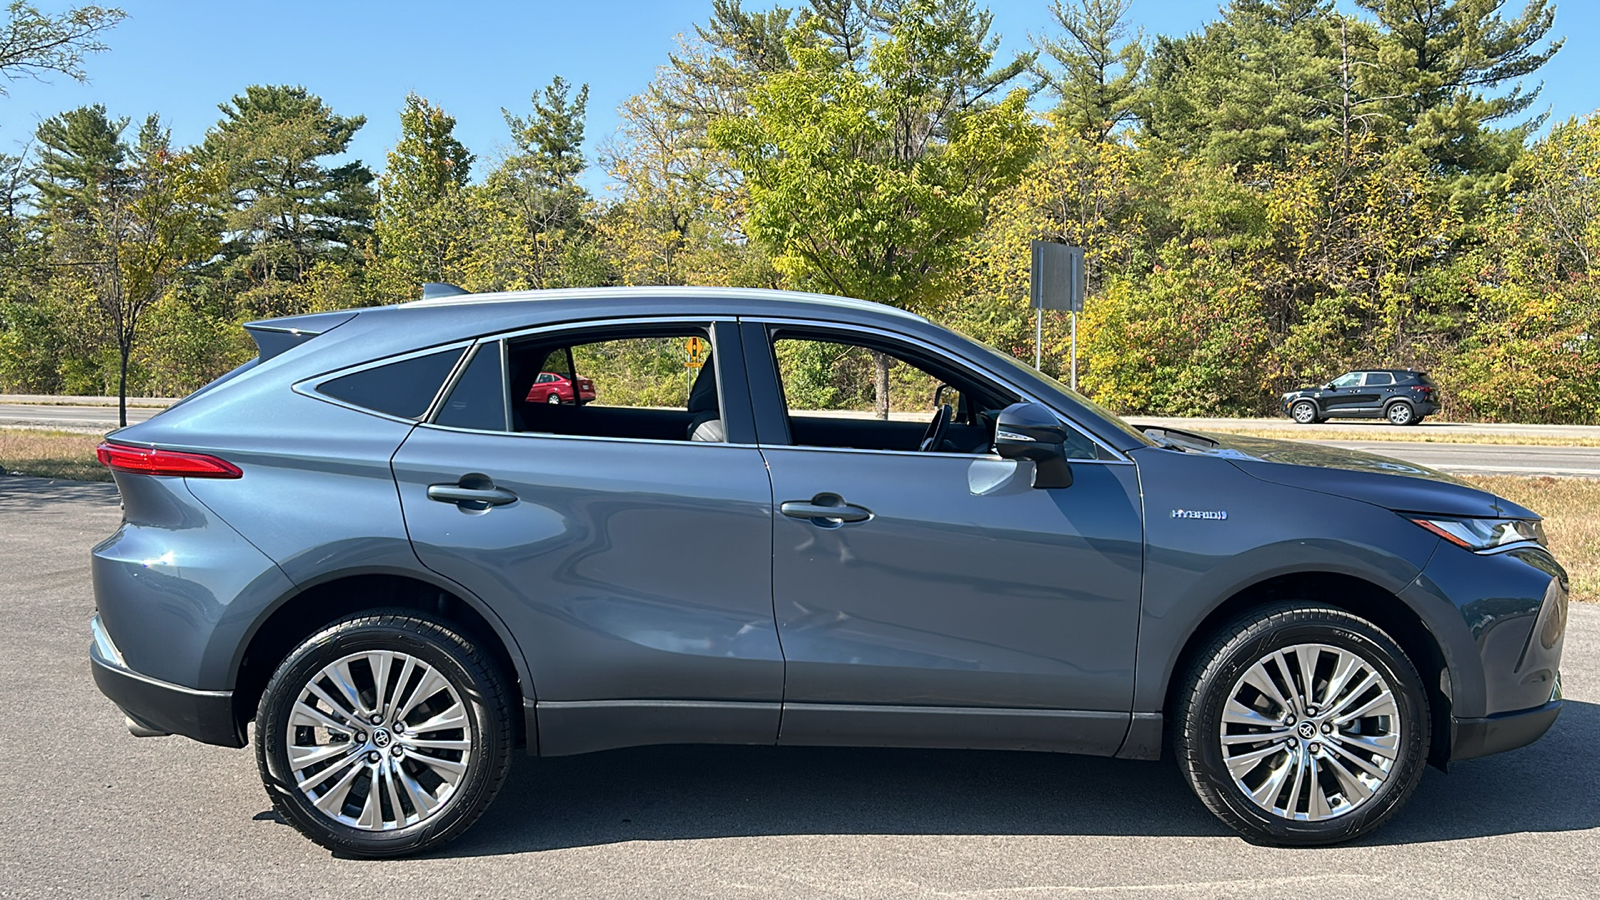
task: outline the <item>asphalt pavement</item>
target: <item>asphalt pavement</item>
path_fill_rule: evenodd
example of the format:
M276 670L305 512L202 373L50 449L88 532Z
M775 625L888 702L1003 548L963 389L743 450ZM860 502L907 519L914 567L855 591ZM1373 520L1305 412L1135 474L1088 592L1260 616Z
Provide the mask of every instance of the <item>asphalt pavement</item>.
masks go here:
M1208 898L1312 896L1415 898L1593 897L1600 870L1600 607L1572 609L1563 672L1569 704L1550 734L1529 748L1456 765L1449 776L1430 769L1409 805L1381 831L1353 845L1312 851L1254 847L1223 829L1189 792L1172 765L1026 753L691 747L641 748L552 760L517 759L504 793L471 832L431 857L377 863L336 859L277 820L257 779L253 755L174 738L136 739L125 733L121 716L93 687L86 662L92 606L87 553L119 520L113 486L0 476L0 611L0 683L5 687L0 749L0 897L275 897L806 898Z

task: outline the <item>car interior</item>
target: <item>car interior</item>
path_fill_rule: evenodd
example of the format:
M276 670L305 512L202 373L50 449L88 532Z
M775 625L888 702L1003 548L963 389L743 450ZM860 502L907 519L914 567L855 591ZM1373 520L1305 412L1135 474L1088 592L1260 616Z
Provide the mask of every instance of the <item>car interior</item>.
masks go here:
M709 351L688 365L681 350L671 350L696 338L709 348L710 338L704 330L693 329L668 332L607 333L608 341L574 341L572 336L533 338L508 344L509 383L514 430L550 434L664 440L721 442L726 439L722 425L715 359ZM593 380L597 397L589 401L578 395L572 403L554 404L528 401L528 394L542 373L557 373L572 381L581 377ZM585 366L585 361L621 358L626 371L607 376ZM630 383L631 393L621 395L623 374Z
M794 445L913 452L988 453L992 445L995 421L1000 411L1018 399L997 387L984 384L930 355L922 356L900 346L878 345L858 338L803 330L780 330L773 335L772 345L783 390L791 441ZM881 354L890 369L891 408L905 411L885 419L878 418L873 410L875 357ZM823 380L832 375L834 383L818 384L818 360L828 361ZM819 393L832 401L818 408Z

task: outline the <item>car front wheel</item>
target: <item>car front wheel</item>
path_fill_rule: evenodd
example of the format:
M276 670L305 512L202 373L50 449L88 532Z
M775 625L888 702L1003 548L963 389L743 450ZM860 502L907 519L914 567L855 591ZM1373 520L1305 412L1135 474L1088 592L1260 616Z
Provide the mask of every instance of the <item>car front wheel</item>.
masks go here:
M1353 839L1379 826L1405 802L1421 778L1431 735L1427 702L1419 676L1399 645L1373 624L1339 609L1311 604L1279 604L1235 620L1202 650L1177 700L1175 745L1180 769L1203 803L1226 824L1250 840L1275 845L1325 845Z
M1317 419L1316 405L1309 401L1300 401L1291 406L1291 416L1296 423L1304 425L1316 423Z
M1386 417L1391 424L1398 426L1412 425L1419 421L1412 406L1408 402L1401 401L1391 404L1386 411Z
M448 625L404 611L367 613L335 623L300 644L276 670L261 699L256 724L257 761L267 791L280 815L310 839L346 857L391 857L435 848L464 832L485 810L506 778L512 746L508 689L493 665Z

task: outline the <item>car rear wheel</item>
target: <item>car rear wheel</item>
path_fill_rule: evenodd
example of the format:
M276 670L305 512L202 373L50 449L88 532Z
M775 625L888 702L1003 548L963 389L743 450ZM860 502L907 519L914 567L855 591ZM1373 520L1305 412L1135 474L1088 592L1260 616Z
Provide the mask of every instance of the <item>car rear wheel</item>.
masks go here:
M1309 401L1298 401L1291 408L1291 416L1296 423L1304 425L1318 422L1317 412L1315 404Z
M1415 411L1409 402L1399 401L1390 405L1385 411L1386 417L1391 424L1398 426L1404 426L1416 424L1420 419L1415 415Z
M546 403L552 405L558 405L562 402L560 396L552 392L547 398Z
M308 838L344 856L391 857L438 847L464 832L488 806L506 778L512 746L508 692L503 679L475 647L446 625L405 611L366 613L331 625L298 646L278 668L261 699L256 722L256 761L276 811Z
M1405 802L1421 778L1430 737L1427 700L1418 674L1399 646L1377 626L1342 610L1313 604L1281 604L1251 613L1225 627L1200 654L1177 700L1175 746L1182 773L1205 805L1226 824L1250 840L1275 845L1325 845L1353 839L1379 826Z

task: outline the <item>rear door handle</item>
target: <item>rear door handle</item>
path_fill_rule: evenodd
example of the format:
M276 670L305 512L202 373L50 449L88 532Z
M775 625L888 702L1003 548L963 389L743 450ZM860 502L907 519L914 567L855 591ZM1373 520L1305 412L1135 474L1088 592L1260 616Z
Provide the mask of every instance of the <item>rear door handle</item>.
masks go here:
M782 502L779 507L781 513L790 517L810 520L814 524L826 527L836 526L840 524L866 521L872 517L872 512L866 508L847 503L837 494L824 493L817 495L810 500L795 500Z
M519 499L515 493L495 486L491 478L485 475L473 473L464 476L455 484L434 484L427 487L427 495L430 500L455 504L465 510L483 510L512 503Z

